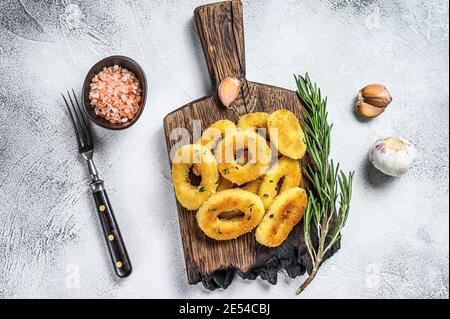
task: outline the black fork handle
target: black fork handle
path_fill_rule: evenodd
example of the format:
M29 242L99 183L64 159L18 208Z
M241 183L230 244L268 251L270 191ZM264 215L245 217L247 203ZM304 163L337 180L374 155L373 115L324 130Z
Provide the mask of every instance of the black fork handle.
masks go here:
M115 272L119 278L124 278L130 275L132 271L132 266L123 239L106 192L102 182L93 185L93 194L103 231Z

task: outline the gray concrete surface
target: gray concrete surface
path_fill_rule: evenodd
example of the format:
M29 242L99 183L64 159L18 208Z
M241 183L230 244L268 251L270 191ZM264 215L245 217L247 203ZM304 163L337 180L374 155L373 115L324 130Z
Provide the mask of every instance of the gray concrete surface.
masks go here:
M180 297L216 298L293 298L295 290L304 278L290 279L281 273L276 287L260 280L246 281L236 278L229 290L212 292L187 284L176 211L161 121L165 114L186 103L210 92L210 84L193 20L193 9L206 0L67 1L2 0L0 8L0 297L40 298L97 297L101 298ZM343 233L342 250L322 267L317 278L304 294L303 298L449 298L449 14L448 1L306 0L246 0L244 6L248 79L294 89L293 73L309 72L329 98L330 119L334 122L333 156L347 170L357 170L351 214ZM88 185L87 169L78 158L74 136L59 93L73 86L79 93L86 71L98 60L112 54L128 55L141 63L148 77L149 91L146 110L137 124L127 131L113 132L96 128L96 161L107 187L134 264L134 274L126 280L118 280L113 275ZM367 160L368 147L380 136L399 135L412 141L418 147L419 155L411 171L400 179L387 178L373 169ZM354 97L361 87L372 82L381 82L389 87L395 100L385 114L372 122L361 121L353 112Z

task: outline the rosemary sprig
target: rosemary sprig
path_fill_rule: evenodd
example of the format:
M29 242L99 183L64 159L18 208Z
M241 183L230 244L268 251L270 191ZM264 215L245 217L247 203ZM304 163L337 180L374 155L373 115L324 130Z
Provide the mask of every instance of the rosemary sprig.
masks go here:
M302 121L310 162L304 171L311 184L309 192L309 199L304 218L304 235L307 248L312 261L312 270L305 282L298 288L297 294L301 293L312 281L315 277L323 260L325 255L341 237L341 231L347 220L351 198L354 172L346 174L340 170L339 164L335 165L333 161L329 159L331 144L330 140L332 124L328 124L327 98L322 98L321 92L317 85L312 83L307 73L304 77L296 75L297 92L304 105L305 119Z

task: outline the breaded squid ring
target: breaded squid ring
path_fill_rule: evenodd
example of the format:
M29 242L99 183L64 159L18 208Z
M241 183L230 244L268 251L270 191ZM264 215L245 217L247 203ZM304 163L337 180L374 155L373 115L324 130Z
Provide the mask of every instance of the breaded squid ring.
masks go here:
M260 223L264 215L264 207L259 197L252 193L238 189L233 189L216 193L207 200L200 208L197 213L197 219L199 227L207 236L216 240L229 240L234 239L251 231ZM225 217L222 216L230 212L239 212L240 214L229 215Z
M203 133L197 144L201 144L203 146L208 147L211 151L215 147L219 140L220 140L229 132L233 132L236 128L235 124L229 120L219 120L207 128Z
M258 193L261 183L262 183L262 179L261 177L244 185L241 189L251 192L257 195L260 193Z
M219 176L219 184L217 190L217 192L219 192L231 189L236 189L237 187L236 185L221 176ZM241 189L244 190L248 191L257 195L258 195L258 190L262 180L263 179L259 178L255 180L244 185ZM221 217L224 218L230 219L235 217L239 215L241 213L237 211L228 211L230 212L225 212L221 214Z
M304 133L300 125L299 121L294 113L286 109L282 109L274 112L269 116L267 124L270 135L272 139L271 140L281 154L293 159L301 159L305 154L307 148L304 139ZM276 134L278 138L273 138Z
M308 200L306 192L302 189L297 187L285 191L277 197L259 225L256 231L256 241L263 245L270 247L278 247L285 241L292 230L301 220L303 217Z
M226 179L221 176L219 176L219 181L218 185L217 192L220 192L231 189L235 189L238 187L230 181ZM241 189L255 194L258 195L258 190L262 180L263 179L259 178L255 180L244 185ZM222 213L221 217L230 219L235 217L239 215L240 213L241 212L231 211L230 212L226 212Z
M237 124L237 128L239 128L243 130L251 129L256 131L261 128L266 130L267 132L267 122L269 115L268 113L262 112L256 112L258 113L253 113L244 115L240 118Z
M240 189L248 191L258 195L258 191L262 181L261 177L244 185L240 188ZM217 190L217 192L225 191L226 190L238 188L237 185L234 184L230 181L226 179L221 176L219 176L219 180Z
M234 184L230 181L226 179L220 175L219 178L218 186L217 188L217 192L219 192L235 188L235 184Z
M272 203L278 194L283 192L291 188L298 187L301 181L301 171L300 166L298 160L294 160L287 157L283 157L274 164L264 177L260 186L258 193L260 197L264 204L266 211L270 207ZM279 183L282 178L283 180L279 192L277 189Z
M189 210L197 210L210 196L216 192L218 180L217 164L213 155L209 149L200 145L186 145L178 150L172 164L172 169L173 183L177 199L183 207ZM191 167L195 164L201 177L201 184L198 186L193 186L190 181L189 174Z
M270 164L271 158L271 151L265 140L259 135L250 131L237 131L232 134L225 136L223 140L218 144L215 154L220 174L226 179L239 186L255 180L260 176L265 173ZM248 150L248 161L246 164L242 165L236 161L235 156L236 152L244 149Z

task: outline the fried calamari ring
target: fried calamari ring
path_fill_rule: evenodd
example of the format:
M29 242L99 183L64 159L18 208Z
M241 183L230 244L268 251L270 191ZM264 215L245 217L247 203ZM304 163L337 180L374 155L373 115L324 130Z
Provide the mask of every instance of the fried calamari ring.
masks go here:
M234 239L251 231L260 223L264 215L264 207L262 202L258 196L252 193L238 189L232 189L216 193L210 197L200 208L197 213L197 219L199 227L207 236L216 240L229 240ZM230 212L236 213L230 215Z
M218 183L217 192L219 192L235 188L235 184L234 184L230 181L221 176L219 176L219 181Z
M226 135L218 145L215 154L218 165L219 171L224 178L240 186L256 179L264 173L270 165L271 157L271 151L265 140L259 135L250 131L236 131L232 134ZM235 154L241 151L244 153L244 149L248 151L248 158L247 163L241 165L242 161L237 162Z
M304 141L304 133L297 118L294 113L288 110L282 109L271 114L268 119L268 129L272 138L275 134L279 135L271 140L281 154L293 159L300 159L305 155L306 149L306 145Z
M246 184L242 187L242 189L248 191L257 195L258 195L258 193L260 186L262 182L262 178L261 177L257 179Z
M216 145L228 132L232 132L236 129L236 125L232 122L228 120L219 120L210 126L203 132L202 136L197 143L203 146L207 147L212 150Z
M262 182L262 177L243 185L240 189L248 191L257 195L258 195L258 191L260 186ZM238 186L234 184L230 181L226 179L222 176L219 176L219 180L217 190L217 192L225 191L226 190L238 188Z
M261 177L244 185L240 188L240 189L248 191L257 195L258 195L258 191L262 181ZM222 176L219 176L219 180L217 190L217 192L225 191L226 190L238 188L237 185L234 184L230 181L226 179Z
M262 180L263 179L259 178L255 180L244 185L241 189L255 194L258 195L258 190ZM220 176L219 179L219 184L217 190L217 192L219 192L231 189L237 189L237 186L231 182ZM242 213L239 211L228 211L230 212L225 212L221 214L221 218L222 218L230 219L238 216Z
M226 179L221 176L219 176L219 182L217 190L217 192L220 192L231 189L237 189L237 186L230 181ZM263 179L259 178L255 180L244 185L241 189L244 190L248 191L257 195L258 195L258 190L262 180ZM237 211L232 211L228 212L225 212L221 214L221 218L225 218L230 219L235 217L241 214L241 212Z
M200 145L186 145L178 150L173 161L172 168L173 183L177 199L183 207L189 210L197 210L210 196L216 192L218 180L217 164L213 155L209 149ZM198 171L201 176L201 184L198 186L193 186L190 181L189 174L190 170L195 163Z
M253 113L244 115L240 118L238 122L237 127L243 130L251 129L256 131L261 128L266 130L267 132L267 122L269 115L268 113L262 112L256 112L258 113Z
M197 143L208 148L212 150L223 137L223 136L229 132L233 132L236 128L236 125L232 122L228 120L219 120L211 125L205 130L200 138ZM193 165L193 172L196 176L200 175L197 168L197 165Z
M270 247L278 247L284 242L294 227L300 222L303 217L308 200L306 193L303 189L296 187L285 191L277 197L259 225L256 231L256 240L261 244Z
M283 157L274 164L264 177L260 186L258 194L263 202L266 210L269 208L277 195L291 188L298 187L301 181L301 169L298 160L294 160L287 157ZM280 182L282 182L280 188L279 186ZM279 191L276 189L279 187Z

